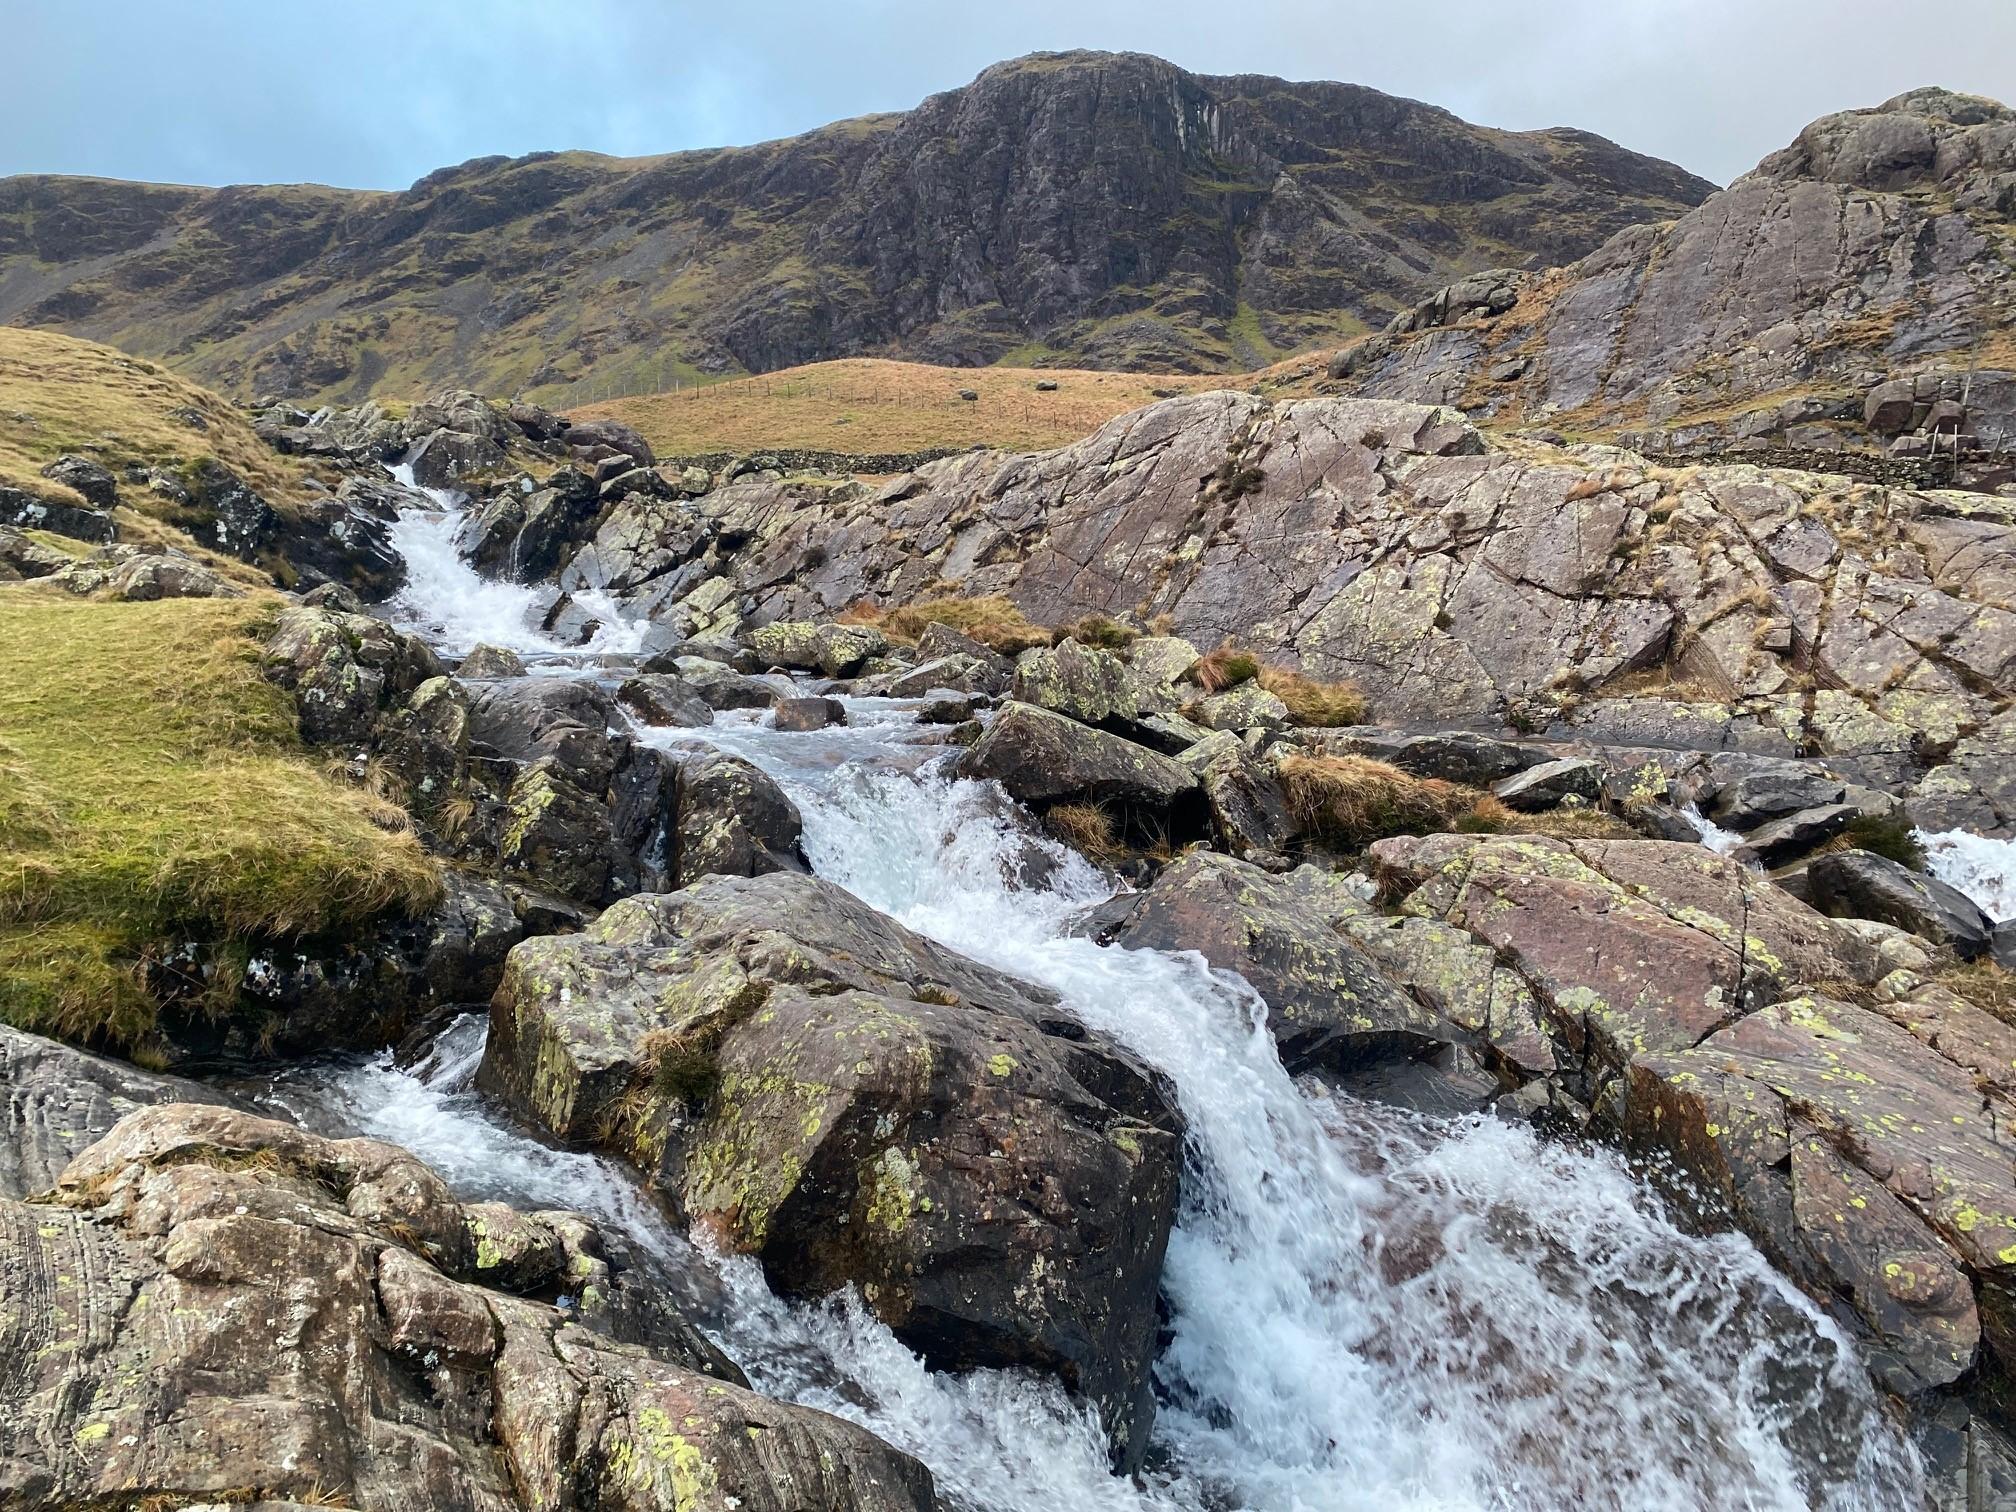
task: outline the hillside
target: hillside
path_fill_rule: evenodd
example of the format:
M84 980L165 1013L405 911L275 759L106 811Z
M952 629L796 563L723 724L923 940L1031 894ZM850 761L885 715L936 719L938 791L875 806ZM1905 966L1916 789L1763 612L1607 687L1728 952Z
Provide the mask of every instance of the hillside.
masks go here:
M1445 111L1353 85L1194 75L1147 56L1071 53L1005 63L909 112L860 119L759 146L624 161L576 152L477 160L431 174L401 194L284 186L201 189L33 175L0 181L0 320L82 334L165 360L225 391L342 399L459 385L560 403L582 399L584 374L639 387L868 353L948 363L1235 371L1363 332L1459 274L1498 265L1545 266L1577 258L1626 225L1669 219L1705 198L1711 184L1575 130L1511 133L1468 125Z

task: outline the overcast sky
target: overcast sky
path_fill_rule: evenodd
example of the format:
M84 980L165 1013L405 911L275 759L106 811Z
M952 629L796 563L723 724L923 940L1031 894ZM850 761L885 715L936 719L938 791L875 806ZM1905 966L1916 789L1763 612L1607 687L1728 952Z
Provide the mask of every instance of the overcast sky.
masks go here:
M10 83L0 95L0 173L64 172L190 183L313 181L356 187L401 188L432 169L486 154L574 148L632 155L770 139L854 114L905 108L1001 59L1031 51L1082 47L1151 51L1196 71L1346 80L1440 104L1473 121L1512 128L1581 126L1724 183L1788 141L1807 120L1933 82L2016 102L2016 0L1943 0L1936 8L1884 0L990 0L465 0L357 0L307 6L230 0L4 0Z

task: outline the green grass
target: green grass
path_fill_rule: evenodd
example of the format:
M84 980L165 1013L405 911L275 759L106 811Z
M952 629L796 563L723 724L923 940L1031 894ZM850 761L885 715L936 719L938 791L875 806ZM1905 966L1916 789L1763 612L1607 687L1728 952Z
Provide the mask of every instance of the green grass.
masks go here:
M0 595L0 894L0 1017L19 1027L145 1056L155 1035L157 1004L143 984L144 968L179 941L202 940L241 960L261 944L359 924L387 910L423 906L439 895L438 873L393 808L326 774L300 742L292 699L259 675L257 635L272 614L271 600L174 600L140 605L72 601L15 589ZM205 985L206 1006L227 1010L237 985L226 970Z

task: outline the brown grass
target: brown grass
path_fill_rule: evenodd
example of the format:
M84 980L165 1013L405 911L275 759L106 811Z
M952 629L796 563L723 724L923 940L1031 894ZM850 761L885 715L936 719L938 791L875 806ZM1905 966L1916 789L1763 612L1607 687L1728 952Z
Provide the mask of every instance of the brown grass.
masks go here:
M2016 976L1990 960L1984 959L1950 969L1937 977L1938 982L1969 1003L2008 1025L2016 1028Z
M1240 378L1002 367L969 369L865 358L820 363L673 392L622 399L581 407L574 416L611 416L637 428L659 452L672 456L782 449L825 450L856 456L982 445L1011 450L1047 449L1080 439L1111 419L1155 402L1157 390L1192 392L1245 385ZM1056 391L1037 392L1038 381L1056 382ZM978 393L977 402L959 399L962 388Z
M1333 728L1362 724L1368 714L1368 704L1361 690L1349 681L1326 682L1280 668L1263 667L1258 674L1259 686L1283 700L1295 725L1306 727Z
M1600 808L1585 806L1564 806L1531 814L1513 810L1488 793L1477 797L1468 811L1455 819L1454 828L1460 833L1534 835L1564 840L1585 839L1641 839L1645 836L1618 815Z
M1208 694L1215 694L1258 677L1262 670L1260 660L1251 652L1228 644L1204 655L1188 674L1191 681L1203 689Z
M1103 807L1090 803L1057 804L1042 815L1045 827L1055 838L1095 862L1108 862L1124 854L1112 817Z
M1053 643L1053 631L1028 620L1019 607L1003 596L971 598L947 597L924 600L910 605L890 608L858 603L838 617L840 622L874 626L899 643L914 644L931 624L941 624L977 641L999 654L1013 656L1021 651Z
M1279 772L1291 807L1304 824L1331 844L1354 850L1386 836L1448 828L1476 798L1471 790L1439 779L1423 778L1365 756L1292 756L1282 762Z

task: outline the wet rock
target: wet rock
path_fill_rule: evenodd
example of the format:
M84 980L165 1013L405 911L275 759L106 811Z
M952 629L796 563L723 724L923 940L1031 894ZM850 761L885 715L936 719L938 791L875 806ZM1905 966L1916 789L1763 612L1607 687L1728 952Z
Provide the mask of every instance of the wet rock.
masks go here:
M330 1140L230 1110L176 1105L135 1112L72 1163L54 1195L38 1204L0 1203L0 1255L19 1292L0 1323L0 1347L28 1369L19 1399L35 1407L0 1420L0 1452L16 1492L43 1506L109 1505L139 1497L190 1507L254 1497L267 1505L552 1508L576 1496L632 1512L669 1506L701 1487L751 1510L923 1512L934 1502L928 1472L860 1429L821 1414L756 1397L690 1327L625 1344L591 1326L540 1299L559 1290L549 1264L556 1256L607 1295L633 1289L583 1220L566 1215L512 1215L533 1237L505 1242L532 1261L523 1297L477 1281L505 1279L505 1268L481 1260L498 1208L460 1205L434 1173L405 1152L368 1140Z
M991 696L1001 693L1008 685L1008 678L990 662L959 653L954 653L918 662L914 667L863 678L856 684L855 691L861 695L901 698L922 697L937 691L962 692Z
M507 648L488 644L478 644L463 660L456 670L458 676L470 680L498 680L524 676L527 670L524 661L516 652Z
M1853 805L1837 803L1799 811L1757 829L1733 854L1738 860L1766 867L1780 866L1807 853L1846 829L1860 817L1860 810Z
M1092 911L1084 927L1103 944L1168 951L1197 950L1216 968L1238 972L1268 1005L1268 1025L1291 1072L1318 1065L1347 1070L1378 1059L1423 1057L1467 1036L1388 981L1369 957L1334 927L1334 884L1309 866L1281 879L1228 856L1192 852L1165 869L1144 892L1122 895ZM1353 912L1364 909L1346 898L1340 906Z
M977 709L981 706L979 701L971 698L937 699L919 710L917 717L920 724L933 725L961 725L974 718Z
M67 453L40 469L40 475L79 494L93 509L109 512L119 505L117 480L111 471L95 460Z
M1604 772L1599 764L1588 759L1564 758L1534 766L1495 785L1492 794L1509 807L1527 813L1555 808L1567 803L1592 804L1601 796Z
M1907 930L1926 940L1949 946L1962 960L1978 957L1990 949L1994 924L1971 899L1957 889L1937 879L1909 869L1885 857L1858 849L1816 856L1807 870L1807 893L1814 906L1827 913L1874 920Z
M678 763L669 877L671 886L687 886L708 875L751 877L779 871L802 871L807 868L800 846L803 824L797 808L773 779L745 759L723 753L711 752Z
M838 699L827 697L802 697L781 700L775 707L772 717L773 729L792 732L809 732L847 723L846 709Z
M842 678L854 675L869 658L888 650L887 637L873 627L799 621L770 623L745 635L743 643L772 666L820 672L827 677Z
M640 673L625 680L618 689L618 700L649 725L690 728L705 727L713 722L714 710L692 686L676 675L665 673Z
M750 676L703 657L681 655L672 657L653 658L645 663L646 673L675 671L701 700L716 711L773 708L786 697L794 696L780 686L781 681Z
M419 969L433 1002L441 1004L485 1003L496 988L508 951L528 933L505 890L496 882L452 867L443 869L444 897L426 920L427 938L420 954Z
M1257 760L1235 734L1218 731L1184 750L1179 758L1197 777L1217 847L1234 857L1263 865L1286 864L1284 854L1300 830L1273 765Z
M415 483L422 487L447 490L456 488L466 479L503 467L508 459L503 446L488 436L443 429L427 434L405 457Z
M1196 791L1197 777L1180 763L1120 737L1096 730L1053 712L1011 701L997 714L978 743L959 760L958 774L981 781L998 781L1017 801L1040 806L1062 802L1114 802L1164 810Z
M213 1103L236 1106L235 1098L187 1079L146 1072L123 1062L103 1058L52 1040L0 1025L0 1087L6 1091L0 1106L0 1198L19 1199L50 1190L70 1161L135 1109L166 1103Z
M678 893L623 901L579 936L530 940L514 951L494 1006L483 1077L560 1138L592 1138L628 1155L656 1188L729 1247L757 1254L780 1288L814 1296L851 1283L898 1335L940 1369L1010 1364L1056 1372L1098 1408L1117 1449L1140 1449L1150 1421L1146 1382L1155 1333L1153 1291L1174 1210L1181 1135L1171 1104L1138 1064L1075 1025L1050 993L978 965L902 928L833 885L802 875L776 874L749 880L714 877Z

